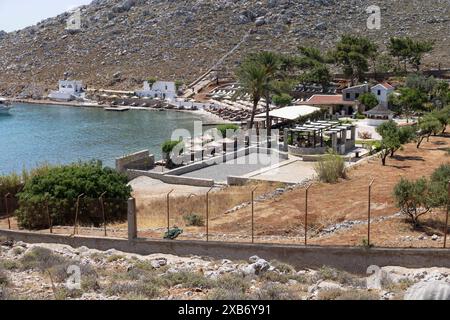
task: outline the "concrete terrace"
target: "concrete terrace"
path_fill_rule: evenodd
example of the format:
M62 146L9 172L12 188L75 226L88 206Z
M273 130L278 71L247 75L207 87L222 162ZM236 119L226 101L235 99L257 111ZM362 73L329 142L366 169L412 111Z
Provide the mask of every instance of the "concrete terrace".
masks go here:
M203 179L211 179L218 183L226 183L229 176L242 176L267 167L272 165L280 160L273 158L273 156L264 153L252 153L252 154L240 157L234 160L230 160L224 163L220 163L181 175L187 177Z

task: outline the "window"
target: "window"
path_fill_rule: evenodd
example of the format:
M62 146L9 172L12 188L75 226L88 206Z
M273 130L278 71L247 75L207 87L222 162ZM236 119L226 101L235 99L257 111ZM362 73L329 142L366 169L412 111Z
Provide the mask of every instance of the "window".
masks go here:
M355 97L357 100L360 94L359 93L355 93Z
M381 90L378 90L377 93L378 96L381 96Z
M350 99L351 97L351 95L348 91L346 94L346 99Z

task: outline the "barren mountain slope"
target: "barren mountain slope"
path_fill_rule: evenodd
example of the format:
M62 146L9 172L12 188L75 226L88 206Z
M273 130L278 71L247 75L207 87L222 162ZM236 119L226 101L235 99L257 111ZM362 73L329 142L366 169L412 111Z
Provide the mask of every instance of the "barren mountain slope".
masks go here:
M250 33L243 46L225 61L231 71L244 52L267 49L295 52L299 45L312 45L328 48L343 34L348 32L365 34L383 44L393 35L408 35L437 40L436 49L432 56L426 58L426 66L450 66L450 4L448 0L419 1L405 0L292 0L200 0L186 1L164 0L94 0L91 5L81 7L82 31L74 33L65 30L68 13L43 21L37 25L20 31L6 34L0 32L0 94L14 94L31 91L41 93L55 86L58 79L62 78L65 72L72 78L81 79L92 87L133 88L140 87L142 79L151 76L167 79L193 80L205 71L243 39L244 35ZM380 6L382 11L382 21L381 30L368 30L366 26L367 17L366 8L374 4Z

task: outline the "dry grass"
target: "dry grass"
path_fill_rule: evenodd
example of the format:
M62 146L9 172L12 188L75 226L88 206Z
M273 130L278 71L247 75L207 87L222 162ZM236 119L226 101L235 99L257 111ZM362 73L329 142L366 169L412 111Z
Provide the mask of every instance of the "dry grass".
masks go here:
M251 190L257 188L256 197L274 190L283 185L271 183L252 183L245 186L237 186L229 187L211 192L209 196L209 216L211 221L223 216L229 210L240 204L251 201ZM202 230L205 228L199 227L188 227L184 217L188 215L194 214L206 219L206 194L195 194L175 193L170 196L169 209L170 207L170 226L187 227L191 231ZM162 228L167 226L167 198L164 194L160 196L137 198L138 225L139 229L147 229Z
M442 164L450 162L450 158L446 150L450 145L450 135L433 137L418 150L414 143L406 145L394 158L388 158L387 166L381 166L381 159L374 159L349 171L347 179L342 180L337 184L315 183L309 191L309 222L308 229L311 236L317 231L334 224L345 221L356 220L367 221L368 185L371 179L375 179L372 191L372 218L377 218L391 216L399 211L394 202L392 191L395 185L402 177L409 178L417 178L421 176L430 176L434 170ZM257 236L263 237L276 236L269 242L287 242L281 239L287 236L299 238L297 242L301 244L304 226L305 190L300 188L276 198L256 205L255 210L255 223ZM430 236L434 234L441 235L444 229L442 223L444 216L441 211L437 210L422 219L423 223L423 229L418 231L411 230L410 225L404 218L396 218L373 224L372 233L372 242L377 246L389 246L408 247L412 246L431 247L437 247L442 246L442 241L431 241ZM360 246L363 239L367 238L367 225L360 225L344 231L335 233L330 236L310 239L310 244L331 245L353 245ZM223 216L214 221L214 231L232 234L247 232L250 225L250 208L245 208L231 215ZM416 240L405 242L400 238L404 236L412 236ZM417 239L423 234L430 235L426 241Z

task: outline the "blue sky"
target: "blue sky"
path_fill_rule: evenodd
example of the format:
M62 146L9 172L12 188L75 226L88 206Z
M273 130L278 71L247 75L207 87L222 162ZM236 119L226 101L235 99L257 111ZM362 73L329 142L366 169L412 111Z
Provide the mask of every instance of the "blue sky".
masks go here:
M93 0L0 0L0 30L4 30L8 32L18 30L28 26L33 25L46 18L55 16L77 6L88 4Z

